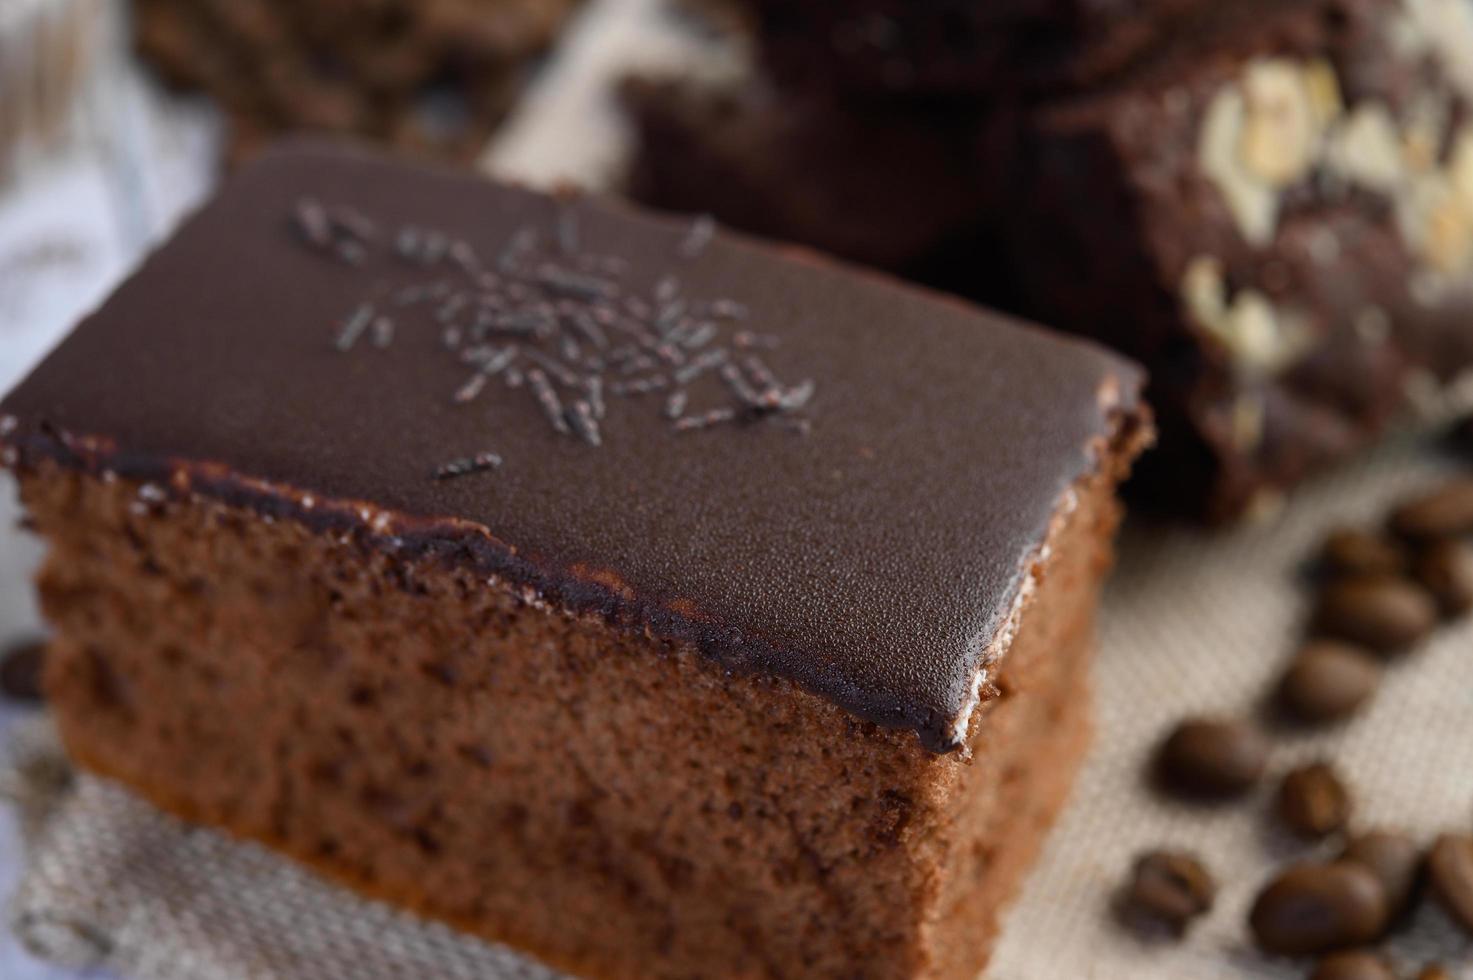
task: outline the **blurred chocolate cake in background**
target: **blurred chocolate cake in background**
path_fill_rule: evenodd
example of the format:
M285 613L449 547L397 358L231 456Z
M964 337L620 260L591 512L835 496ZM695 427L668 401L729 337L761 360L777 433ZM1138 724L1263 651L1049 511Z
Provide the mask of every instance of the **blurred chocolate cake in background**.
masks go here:
M548 50L578 0L316 0L135 0L136 47L170 87L207 92L221 104L232 123L232 156L241 158L282 132L300 130L355 134L428 157L465 162L475 159L520 92L533 62Z
M1170 40L1174 32L1202 29L1201 22L1278 4L1283 0L1059 0L741 0L752 10L767 66L788 85L867 95L996 100L1000 93L1039 92L1096 83Z
M861 115L835 111L826 100L791 96L761 81L736 89L695 86L676 81L636 78L623 85L623 99L638 115L642 153L635 162L628 183L633 197L654 201L666 209L712 213L751 232L799 242L864 263L922 274L952 238L976 226L989 199L988 183L976 172L987 160L977 143L983 137L973 120L944 112L876 109Z
M1141 468L1139 495L1217 521L1271 509L1297 481L1367 445L1473 361L1473 3L1468 0L1301 0L1209 6L1194 2L894 4L748 0L765 68L740 92L691 91L678 80L630 85L626 99L642 142L629 184L634 197L669 208L710 211L728 224L842 253L1112 344L1149 365L1163 439Z
M103 29L104 9L101 0L8 0L0 5L0 184L18 173L23 166L62 143L73 129L77 97L91 68Z

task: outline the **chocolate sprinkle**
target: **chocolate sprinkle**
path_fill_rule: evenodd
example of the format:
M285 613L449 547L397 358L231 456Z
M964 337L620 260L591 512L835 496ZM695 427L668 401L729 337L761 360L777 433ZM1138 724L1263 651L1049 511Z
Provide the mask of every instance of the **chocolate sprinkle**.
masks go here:
M465 404L471 402L479 395L486 385L488 378L486 373L479 371L472 375L455 393L452 400L457 404Z
M734 345L740 349L758 349L775 350L780 344L780 339L774 335L760 334L744 330L736 333L733 338Z
M571 431L564 417L563 408L560 399L545 373L541 369L533 368L526 373L526 379L550 423L557 432L565 434Z
M546 255L537 227L523 224L510 233L495 264L500 274L484 271L470 242L418 223L401 225L385 251L408 264L431 268L448 257L470 277L475 291L460 289L446 279L400 285L387 293L401 309L433 301L442 346L476 370L452 392L451 401L462 406L484 395L489 379L504 372L507 387L529 384L551 428L594 447L603 444L601 425L608 415L606 396L635 397L673 388L662 413L682 431L800 411L813 396L812 382L786 390L761 360L747 356L740 367L718 343L724 330L718 321L747 318L747 307L723 297L706 303L683 297L680 280L668 274L658 279L648 300L626 292L618 278L628 266L621 258L583 252L579 218L573 202L559 201L548 240L557 254ZM330 248L359 265L369 261L367 245L376 239L376 223L360 210L344 205L328 207L313 198L301 198L292 211L299 235L312 248ZM350 351L367 330L378 349L391 346L398 325L366 303L347 320L336 337L339 350ZM735 403L686 419L687 385L716 370ZM696 258L716 236L716 223L708 214L694 218L676 248L681 257ZM736 350L776 349L779 338L745 329L731 337ZM610 349L608 329L617 330L636 341ZM629 379L607 384L602 372L611 367ZM511 366L519 356L537 365L524 374ZM494 334L511 342L494 347L485 342ZM673 377L651 372L662 365L674 371ZM585 353L585 344L602 353Z
M296 203L293 214L296 227L304 241L317 248L326 248L332 243L332 232L326 211L319 202L311 198L303 198Z
M436 480L450 479L470 475L492 469L498 468L503 464L500 456L491 452L483 452L472 456L454 460L439 467L434 474Z
M753 389L740 369L733 363L728 362L722 365L719 371L719 376L737 398L746 406L755 407L761 403L761 397L757 391Z
M685 348L693 350L704 346L718 336L718 330L714 323L707 322L701 324L681 339L679 343Z
M681 418L676 421L674 426L677 431L692 431L709 428L717 425L735 421L738 416L736 410L729 408L717 408L700 415Z
M377 236L376 225L361 212L349 207L337 207L332 210L328 216L333 225L342 232L362 242L372 242Z
M716 223L710 214L702 214L695 218L685 238L680 244L678 250L681 256L689 259L697 257L713 239L716 231Z
M463 240L457 240L451 245L448 253L451 261L469 276L478 281L481 274L479 259L471 245Z
M606 404L604 398L604 382L602 378L595 375L588 380L588 400L595 419L602 420L606 417Z
M744 320L749 316L748 309L745 305L729 299L719 299L712 303L710 309L711 314L719 318L738 320Z
M394 322L387 316L380 315L375 318L372 325L372 341L375 347L382 349L388 348L393 342L395 330Z
M358 266L364 264L367 259L367 251L361 243L353 240L344 240L337 243L335 250L338 257L347 264Z
M420 235L418 229L411 226L406 226L400 230L395 241L395 252L399 257L407 260L418 258L420 245Z
M598 423L588 402L581 400L574 402L567 412L567 418L575 434L589 445L598 446L602 444Z
M675 372L674 379L677 384L687 384L706 371L716 368L728 360L728 353L723 347L713 350L704 352L689 363Z
M350 350L369 327L375 316L374 306L365 302L347 320L338 334L335 343L338 350L345 353Z
M592 316L582 312L575 312L568 317L573 327L590 343L601 350L608 347L608 339Z

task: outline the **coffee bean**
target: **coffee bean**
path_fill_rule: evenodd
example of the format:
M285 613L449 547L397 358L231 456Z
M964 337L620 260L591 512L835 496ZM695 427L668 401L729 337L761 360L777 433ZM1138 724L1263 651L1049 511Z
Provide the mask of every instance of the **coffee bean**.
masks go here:
M1473 836L1449 834L1439 838L1429 852L1427 860L1428 879L1433 890L1450 916L1468 932L1473 933Z
M1390 527L1397 533L1405 537L1421 541L1456 537L1473 533L1473 478L1459 478L1421 496L1408 500L1393 510L1390 519Z
M1396 919L1408 912L1419 889L1422 869L1422 851L1413 839L1403 833L1385 830L1375 830L1353 836L1347 843L1339 859L1359 864L1371 870L1381 882L1386 896L1390 919Z
M1387 922L1387 901L1380 882L1371 871L1356 863L1337 862L1328 864L1297 864L1283 871L1260 892L1250 912L1250 925L1260 947L1268 952L1289 955L1310 955L1366 944L1379 936Z
M1473 610L1473 545L1457 540L1448 540L1433 543L1418 557L1415 567L1416 578L1437 600L1445 616L1458 617Z
M1295 833L1306 838L1317 839L1343 829L1348 821L1351 809L1350 795L1344 784L1332 767L1325 763L1313 763L1290 771L1281 784L1277 800L1277 808L1281 819Z
M1219 799L1243 795L1257 783L1266 765L1269 751L1268 743L1261 733L1243 721L1215 719L1188 719L1177 726L1162 744L1157 759L1157 775L1163 787L1179 795L1202 798Z
M27 703L39 703L43 698L41 678L45 654L45 643L39 640L20 643L7 648L0 656L0 695L10 700Z
M1335 641L1321 640L1308 643L1300 651L1282 679L1279 688L1279 700L1290 715L1302 722L1321 723L1339 720L1350 716L1373 695L1380 683L1382 671L1380 663L1372 656L1359 648Z
M1132 916L1165 926L1177 935L1183 934L1191 921L1210 910L1215 894L1215 882L1205 867L1192 855L1180 852L1158 850L1142 854L1136 861L1131 882L1125 896L1128 910Z
M1453 976L1445 967L1438 963L1428 963L1418 974L1416 980L1454 980Z
M1398 653L1414 645L1431 632L1439 618L1438 607L1432 596L1419 586L1404 579L1383 576L1348 579L1332 583L1322 592L1315 620L1316 628L1320 635L1342 639L1384 654Z
M1343 528L1332 532L1326 539L1321 551L1321 564L1330 573L1343 576L1388 575L1401 575L1407 568L1407 554L1401 543L1386 535L1358 529Z
M1367 951L1348 951L1332 954L1320 961L1310 976L1310 980L1397 980L1397 975L1386 959L1378 954Z

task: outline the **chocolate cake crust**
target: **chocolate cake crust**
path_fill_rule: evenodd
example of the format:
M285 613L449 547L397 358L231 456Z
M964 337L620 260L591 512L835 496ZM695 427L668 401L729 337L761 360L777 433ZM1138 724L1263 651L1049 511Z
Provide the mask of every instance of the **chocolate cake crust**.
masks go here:
M527 586L545 599L696 644L730 669L785 676L873 723L916 730L928 749L955 749L987 651L1004 631L1035 553L1069 488L1096 466L1113 434L1138 422L1139 370L1102 350L809 257L722 233L693 249L691 221L648 216L603 200L554 198L448 173L425 172L347 149L305 143L273 152L244 172L0 405L22 464L44 457L294 516L316 526L365 531L384 546L470 564ZM446 353L434 317L401 315L392 345L339 351L334 342L366 295L388 296L426 277L385 250L343 261L302 246L292 216L305 198L357 209L380 229L435 229L493 262L519 240L619 257L622 295L653 297L671 293L745 313L740 326L780 340L764 357L784 379L815 381L807 437L778 424L725 425L675 433L653 397L611 403L597 448L553 430L530 392L493 384L468 405L451 399L467 369ZM505 460L500 469L448 481L433 478L446 461L487 451ZM348 511L315 508L316 495L365 503Z

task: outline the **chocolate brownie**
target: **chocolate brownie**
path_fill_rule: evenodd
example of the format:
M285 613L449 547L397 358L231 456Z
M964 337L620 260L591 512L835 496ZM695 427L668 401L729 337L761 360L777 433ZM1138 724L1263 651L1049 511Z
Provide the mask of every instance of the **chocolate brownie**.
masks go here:
M52 549L39 588L56 633L45 680L70 752L179 815L265 842L355 887L594 976L974 977L983 964L1000 913L1059 805L1084 742L1092 620L1117 512L1112 490L1149 434L1137 368L1104 350L804 255L599 199L555 198L333 148L298 145L251 164L0 405L0 430L26 506Z
M1116 86L1030 112L1010 188L1018 206L996 226L1006 238L1023 309L1046 322L1107 340L1152 367L1153 399L1164 420L1159 486L1177 499L1193 498L1212 516L1231 516L1272 502L1303 476L1371 442L1432 377L1450 377L1473 362L1473 129L1466 123L1473 94L1473 7L1357 0L1326 0L1263 18L1253 30L1179 45ZM1433 9L1463 14L1433 21Z
M1042 94L1096 85L1185 34L1216 30L1221 23L1246 21L1262 10L1291 5L1299 0L1236 0L1232 3L1188 0L741 0L750 11L765 62L787 88L815 89L868 98L899 96L994 102L1001 97Z
M1371 443L1420 396L1473 363L1473 127L1473 8L1465 3L1295 0L1240 20L1241 13L1175 36L1109 83L1080 94L939 103L926 100L857 103L801 94L726 97L743 111L718 113L714 97L645 98L635 113L642 140L633 189L641 200L689 209L709 208L735 225L833 250L1105 342L1149 365L1163 448L1149 457L1138 482L1143 494L1169 507L1223 520L1269 507L1305 476ZM974 154L970 165L907 149L912 166L883 155L912 121L931 141ZM846 151L816 152L807 133L844 132ZM867 223L881 232L871 243L845 231Z
M847 258L893 270L919 273L957 237L976 225L1005 170L999 165L990 182L984 171L988 162L1004 158L983 152L984 135L972 117L910 108L855 113L841 110L822 98L789 95L760 80L739 86L690 84L678 80L630 79L621 93L635 128L638 147L625 189L637 200L667 210L708 213L745 231L810 245Z
M283 131L306 130L355 134L427 156L464 161L474 159L522 89L530 65L550 46L578 0L338 0L304 3L287 0L137 0L134 13L137 49L176 88L204 91L220 102L232 124L233 156L244 157Z

